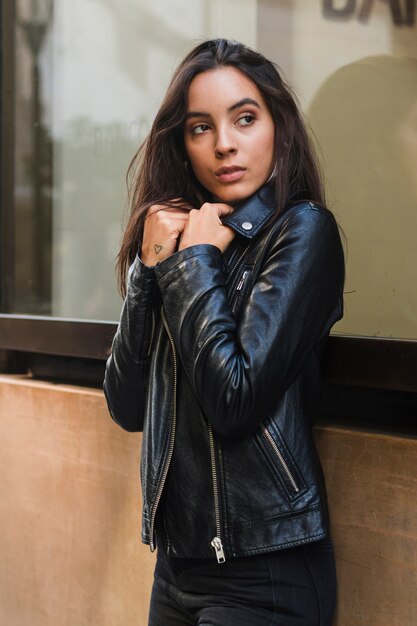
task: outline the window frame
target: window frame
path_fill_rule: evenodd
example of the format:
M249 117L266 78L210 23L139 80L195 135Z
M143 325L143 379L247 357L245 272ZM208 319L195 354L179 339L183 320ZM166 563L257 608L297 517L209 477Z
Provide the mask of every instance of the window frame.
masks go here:
M12 235L14 231L13 193L14 169L14 91L15 59L15 46L14 29L8 26L15 23L15 3L0 0L0 35L1 39L0 52L0 202L0 304L2 312L10 310L13 299L14 271L14 239Z
M417 342L412 340L340 335L330 335L325 352L323 368L325 382L336 384L413 392L417 392ZM117 322L94 320L81 320L40 316L8 314L0 314L0 350L27 352L90 359L105 360L110 352L112 340L117 328Z

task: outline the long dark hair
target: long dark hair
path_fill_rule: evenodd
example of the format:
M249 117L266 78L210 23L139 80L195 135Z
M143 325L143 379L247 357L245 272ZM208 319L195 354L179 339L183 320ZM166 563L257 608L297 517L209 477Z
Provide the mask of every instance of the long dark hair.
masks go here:
M131 203L131 212L124 234L117 261L118 276L121 293L125 296L125 280L127 269L133 261L141 243L145 216L149 207L154 204L163 204L169 206L181 206L180 198L186 206L199 207L205 201L211 200L209 194L187 167L183 133L187 106L187 97L190 83L197 74L223 66L231 66L241 71L258 87L275 122L275 190L276 218L287 204L306 199L325 205L324 192L316 156L292 91L284 82L275 65L261 54L239 42L223 39L214 39L202 43L193 48L176 69L148 136L134 157L129 168Z

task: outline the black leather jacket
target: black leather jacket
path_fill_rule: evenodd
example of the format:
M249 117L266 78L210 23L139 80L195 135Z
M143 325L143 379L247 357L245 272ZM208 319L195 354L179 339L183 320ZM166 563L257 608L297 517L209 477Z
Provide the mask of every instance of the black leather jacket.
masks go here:
M322 474L311 433L319 406L321 354L331 326L341 317L344 262L338 228L330 211L306 201L286 209L273 225L263 229L274 209L271 191L265 186L224 221L238 233L224 256L214 245L195 245L170 256L153 268L145 267L138 257L129 270L127 295L106 368L104 389L111 415L120 426L129 431L143 430L141 474L143 499L142 541L155 547L155 529L166 550L174 556L227 558L275 550L321 539L327 535L327 504Z

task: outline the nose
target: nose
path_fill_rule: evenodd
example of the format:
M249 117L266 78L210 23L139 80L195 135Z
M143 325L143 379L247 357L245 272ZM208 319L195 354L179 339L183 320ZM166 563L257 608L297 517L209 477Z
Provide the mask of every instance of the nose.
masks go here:
M216 134L215 151L216 158L220 159L228 156L237 152L237 147L235 139L232 130L227 128L219 128Z

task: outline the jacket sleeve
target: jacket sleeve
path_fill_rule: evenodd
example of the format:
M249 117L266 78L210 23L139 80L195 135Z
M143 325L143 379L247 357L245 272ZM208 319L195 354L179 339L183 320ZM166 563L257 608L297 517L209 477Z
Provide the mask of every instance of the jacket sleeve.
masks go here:
M143 411L148 378L151 342L155 322L152 307L157 287L154 268L146 267L137 256L129 270L127 288L127 294L123 305L120 321L112 345L111 353L107 361L103 387L110 414L116 423L129 432L143 430Z
M167 322L173 335L180 358L205 415L217 433L224 436L243 436L258 425L300 372L317 342L327 335L334 322L342 316L342 294L344 275L343 252L336 223L330 213L306 207L291 215L276 235L245 304L239 321L235 320L228 303L221 253L215 246L203 244L192 246L171 256L158 265L155 270L162 297Z

